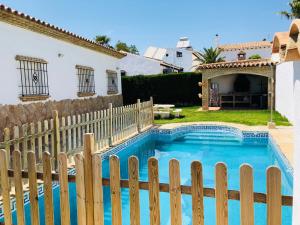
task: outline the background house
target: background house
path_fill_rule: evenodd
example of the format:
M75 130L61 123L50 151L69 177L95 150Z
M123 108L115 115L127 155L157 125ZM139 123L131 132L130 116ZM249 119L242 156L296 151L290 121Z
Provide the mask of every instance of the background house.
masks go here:
M183 68L165 62L161 60L154 59L148 58L147 57L126 52L126 56L124 58L120 59L118 63L118 67L120 68L121 76L126 76L145 75L162 74L173 73L177 73L183 70Z
M218 47L221 51L221 57L224 57L225 61L230 61L245 60L254 55L258 55L262 57L261 58L265 59L269 59L271 57L272 51L272 43L268 41L260 41L256 42L249 42L233 44L229 44L219 45Z
M178 41L176 47L174 48L160 48L151 46L147 48L147 49L144 54L145 57L162 61L179 67L183 68L183 72L189 72L194 70L193 63L195 61L195 57L198 57L194 54L196 53L193 49L191 44L188 38L187 37L183 37Z

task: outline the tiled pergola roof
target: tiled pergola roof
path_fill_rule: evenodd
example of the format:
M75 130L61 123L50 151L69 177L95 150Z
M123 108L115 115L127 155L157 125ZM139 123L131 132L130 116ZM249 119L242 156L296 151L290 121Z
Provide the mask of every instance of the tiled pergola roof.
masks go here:
M207 64L202 64L198 66L197 70L209 69L228 68L238 68L251 67L255 67L272 66L277 64L269 59L259 59L257 60L243 60L227 62L223 62Z

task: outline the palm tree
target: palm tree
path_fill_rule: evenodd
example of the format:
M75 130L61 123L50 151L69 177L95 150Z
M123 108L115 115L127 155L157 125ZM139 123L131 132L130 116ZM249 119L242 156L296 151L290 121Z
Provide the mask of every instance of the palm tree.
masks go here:
M292 0L289 4L290 8L290 12L286 11L283 11L279 12L279 14L287 18L287 19L291 19L300 18L300 0Z
M95 42L96 42L100 44L109 45L109 43L111 40L108 36L104 35L97 35L95 38Z
M203 52L198 53L200 54L200 58L199 59L200 63L206 64L220 62L225 62L224 57L222 57L220 56L221 52L221 50L217 48L209 47L211 48L205 48L204 47Z

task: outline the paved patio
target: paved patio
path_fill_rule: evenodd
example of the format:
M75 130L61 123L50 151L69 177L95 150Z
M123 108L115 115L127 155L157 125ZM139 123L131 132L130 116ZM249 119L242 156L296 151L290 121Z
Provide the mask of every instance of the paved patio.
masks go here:
M225 125L234 127L239 129L243 131L265 131L269 132L269 133L275 141L281 151L288 160L293 167L294 163L293 161L294 139L294 130L292 126L280 126L275 129L270 129L269 130L267 126L250 126L238 124L221 122L193 122L189 123L174 123L162 125L159 129L172 129L180 126L189 125L199 125L203 124L205 125L209 124L214 125Z

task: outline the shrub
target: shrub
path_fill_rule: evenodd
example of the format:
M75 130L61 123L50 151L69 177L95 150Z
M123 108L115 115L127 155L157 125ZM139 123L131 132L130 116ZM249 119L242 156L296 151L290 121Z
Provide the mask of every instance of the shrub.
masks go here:
M122 77L122 88L123 98L124 104L130 104L135 103L137 99L141 99L141 101L149 100L152 95L156 104L174 104L180 106L190 105L201 104L201 99L199 99L198 94L201 93L201 89L198 84L202 79L202 75L198 73L177 73L175 74L171 74L147 75L143 75L128 77Z
M253 55L252 55L248 58L251 59L261 59L262 58L259 54L255 54Z

